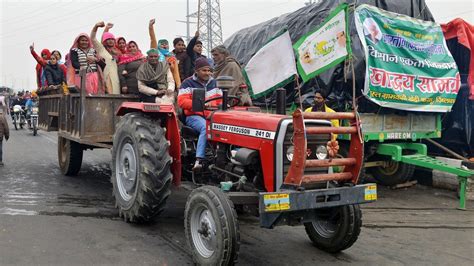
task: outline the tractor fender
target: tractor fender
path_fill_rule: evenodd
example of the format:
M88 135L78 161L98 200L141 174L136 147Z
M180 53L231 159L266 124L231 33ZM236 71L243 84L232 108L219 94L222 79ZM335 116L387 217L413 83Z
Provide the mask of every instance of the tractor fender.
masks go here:
M180 137L180 133L178 121L174 106L170 104L142 103L144 102L123 102L116 112L116 116L122 116L131 112L143 113L153 117L161 118L162 123L166 130L166 137L169 142L169 153L172 159L171 171L173 175L173 183L177 186L179 186L181 182L181 156Z

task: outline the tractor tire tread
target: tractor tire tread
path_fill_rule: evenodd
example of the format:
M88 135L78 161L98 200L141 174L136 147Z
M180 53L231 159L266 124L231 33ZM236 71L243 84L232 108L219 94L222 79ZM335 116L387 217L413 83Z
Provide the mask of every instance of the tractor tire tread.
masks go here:
M165 137L164 129L159 126L160 121L145 116L139 113L129 113L124 116L117 125L114 137L114 146L119 141L117 132L121 130L126 130L137 146L139 164L137 190L132 207L125 209L122 206L116 197L116 204L119 210L119 214L126 222L137 223L143 223L152 222L156 216L160 214L164 209L166 201L171 193L171 189L172 175L170 170L171 158L168 152L169 145ZM112 173L113 193L115 197L118 193L115 180L115 149L112 147Z
M232 265L237 264L238 260L240 245L240 232L237 213L233 203L218 187L210 186L203 186L192 191L186 203L185 214L185 229L186 235L190 234L189 229L189 222L186 218L188 213L189 213L193 203L192 201L196 194L203 193L211 200L219 215L219 221L215 221L221 225L224 239L224 251L220 261L213 263L215 265ZM188 245L193 251L193 244L190 236L187 236Z

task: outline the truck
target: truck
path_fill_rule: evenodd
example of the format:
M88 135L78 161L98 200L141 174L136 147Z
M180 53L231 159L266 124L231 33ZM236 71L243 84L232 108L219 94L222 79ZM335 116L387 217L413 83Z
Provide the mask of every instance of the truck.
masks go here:
M248 213L257 216L261 227L270 229L280 225L302 225L316 248L335 253L351 247L356 241L360 233L362 224L362 213L359 205L375 201L377 197L376 184L359 184L358 180L363 162L364 141L360 141L360 123L355 112L337 113L304 113L298 109L291 115L262 113L260 108L237 106L239 99L227 93L231 79L222 77L216 85L223 90L223 104L217 109L205 109L202 99L205 91L193 90L193 111L206 111L208 145L203 169L199 173L192 170L198 133L180 122L183 118L172 105L139 102L134 96L122 95L86 95L81 89L69 88L69 93L60 90L45 93L40 97L41 123L51 130L58 130L58 158L60 170L66 175L76 175L80 169L83 151L88 149L107 148L112 150L111 179L116 206L124 221L135 223L151 221L161 213L171 192L171 186L185 186L192 189L185 205L184 231L195 263L201 265L234 264L238 259L240 240L238 213ZM328 158L328 144L333 133L351 134L347 156L343 158ZM346 119L351 125L336 128L331 126L330 119ZM343 166L343 171L332 171L335 166Z
M299 84L295 82L284 87L290 96L288 100L290 104L296 102L305 107L311 104L315 89L326 92L328 105L337 111L346 111L357 110L361 125L361 136L365 143L363 172L372 175L379 184L390 186L404 183L412 177L416 167L439 170L457 175L460 182L461 198L459 208L465 209L465 191L468 178L473 175L472 171L457 167L452 167L428 155L426 142L442 137L443 118L447 110L427 111L433 102L426 102L423 111L412 106L396 109L394 105L382 104L369 100L367 89L369 57L361 41L367 33L363 32L363 27L356 29L357 19L351 6L347 13L347 37L350 41L352 58L329 68L308 82ZM243 65L247 64L251 58L263 45L283 28L287 28L294 46L303 37L322 26L327 19L331 11L337 9L341 2L337 1L324 1L308 5L298 10L241 30L230 36L224 43L236 59ZM363 0L351 5L356 9L364 4L373 5L370 9L383 8L379 13L388 14L388 11L419 19L418 25L430 25L434 19L424 0L410 1L406 0L376 3ZM393 49L378 50L383 42L370 46L374 55L395 60L412 55L409 50L399 52L400 57L393 57ZM392 20L383 27L394 31L394 35L415 36L413 28L393 28L394 19L390 17L384 21ZM338 134L342 154L347 152L350 136ZM407 73L415 76L431 75L434 69L426 67L416 73ZM257 105L268 106L269 100L275 96L266 96L254 101ZM381 89L389 96L399 96L389 85ZM406 70L401 67L402 61L388 66L394 69L398 67L398 73L404 74ZM409 21L407 17L403 16L403 21ZM394 18L398 16L392 13Z

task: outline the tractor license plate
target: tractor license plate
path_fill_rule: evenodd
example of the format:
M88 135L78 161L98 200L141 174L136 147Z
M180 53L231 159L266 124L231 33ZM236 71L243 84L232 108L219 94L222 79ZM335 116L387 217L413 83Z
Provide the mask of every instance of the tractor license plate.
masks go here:
M290 199L289 194L284 193L281 193L277 194L268 194L264 195L264 198L265 212L288 210L290 209Z
M364 195L364 199L367 201L377 200L377 188L375 184L374 185L370 185L365 188Z

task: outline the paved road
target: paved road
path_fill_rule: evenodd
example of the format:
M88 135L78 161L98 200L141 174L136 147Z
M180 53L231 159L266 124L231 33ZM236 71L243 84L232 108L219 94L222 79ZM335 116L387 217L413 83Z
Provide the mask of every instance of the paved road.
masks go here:
M184 238L183 225L184 205L188 191L176 188L167 209L156 224L140 225L127 224L119 219L113 203L109 164L111 155L108 150L85 151L83 166L79 176L74 178L62 176L58 168L56 150L57 134L40 131L35 138L29 130L13 131L10 141L4 145L5 167L0 169L0 265L52 265L80 265L103 264L131 265L135 264L172 265L193 264ZM271 230L260 229L254 217L241 217L241 253L239 261L241 265L344 265L348 264L365 265L402 265L406 264L427 265L473 265L474 235L474 202L468 202L469 209L465 211L456 211L457 202L454 193L419 186L397 191L380 188L378 202L363 207L364 226L359 239L352 248L336 255L331 255L313 248L302 227L281 227Z

